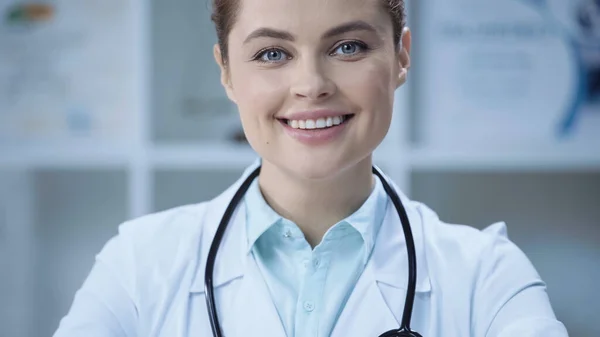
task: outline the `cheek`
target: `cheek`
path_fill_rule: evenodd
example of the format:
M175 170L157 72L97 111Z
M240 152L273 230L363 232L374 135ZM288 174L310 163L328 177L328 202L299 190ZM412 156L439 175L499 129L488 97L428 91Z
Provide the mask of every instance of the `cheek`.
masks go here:
M361 112L353 130L355 134L354 138L360 141L360 145L356 146L366 151L371 151L381 143L388 131L391 124L395 86L393 82L393 68L384 60L379 60L379 62L370 62L363 67L357 68L354 72L354 76L348 76L344 82L345 95Z
M284 92L281 80L276 72L269 72L269 70L252 70L240 68L234 72L232 79L232 85L236 100L241 112L246 115L249 114L259 118L272 115L275 111L273 111L285 97L283 96Z
M348 97L359 107L367 119L371 120L371 124L385 124L391 117L391 113L395 88L393 81L392 69L385 60L376 60L363 66L355 71L347 72L343 81L345 94Z
M278 72L260 69L248 69L248 67L238 67L232 70L232 87L240 115L241 122L248 140L253 146L260 146L260 144L269 142L273 133L272 123L279 122L272 117L280 111L285 99L286 90L281 77Z

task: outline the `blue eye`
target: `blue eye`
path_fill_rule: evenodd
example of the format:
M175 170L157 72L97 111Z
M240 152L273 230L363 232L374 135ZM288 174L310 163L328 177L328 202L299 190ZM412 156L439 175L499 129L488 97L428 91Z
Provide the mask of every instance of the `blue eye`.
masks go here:
M288 58L286 53L281 50L277 49L270 49L264 51L258 54L256 59L261 62L269 63L278 62L282 61Z
M347 42L342 44L341 44L337 47L333 53L334 54L344 55L344 56L357 54L358 53L366 49L367 49L365 45L357 42Z

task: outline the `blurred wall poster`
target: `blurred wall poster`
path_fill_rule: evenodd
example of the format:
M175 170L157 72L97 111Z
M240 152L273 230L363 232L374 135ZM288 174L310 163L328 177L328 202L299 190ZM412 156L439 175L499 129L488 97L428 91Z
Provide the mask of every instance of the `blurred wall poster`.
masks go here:
M419 105L423 115L423 143L430 145L492 146L513 145L542 145L568 143L596 148L600 145L600 0L423 0L419 24L422 53L417 62L421 62L422 76L419 81L421 96Z
M125 0L96 0L74 1L63 0L43 1L30 1L0 0L0 141L7 142L72 139L78 137L105 139L124 136L135 108L134 36L132 14L132 2Z

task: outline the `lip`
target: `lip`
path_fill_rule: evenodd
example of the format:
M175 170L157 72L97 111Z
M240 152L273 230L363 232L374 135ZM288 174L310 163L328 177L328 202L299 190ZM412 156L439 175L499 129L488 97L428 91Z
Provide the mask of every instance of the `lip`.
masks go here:
M317 129L296 129L287 124L287 120L283 119L279 119L279 121L287 135L303 144L310 146L318 146L333 142L341 136L353 120L353 116L348 118L341 124L327 128ZM320 118L332 116L330 115L321 115ZM305 119L313 119L315 115L310 115L313 116Z
M303 111L295 112L290 114L286 116L276 117L281 120L305 120L310 119L315 120L321 118L333 117L338 116L347 115L351 115L351 113L338 110L326 109L319 109L321 110Z

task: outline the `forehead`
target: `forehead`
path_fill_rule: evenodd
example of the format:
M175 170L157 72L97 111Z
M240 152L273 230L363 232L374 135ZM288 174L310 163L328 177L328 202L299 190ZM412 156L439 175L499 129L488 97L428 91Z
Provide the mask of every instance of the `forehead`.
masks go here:
M368 22L380 30L385 31L391 28L391 21L380 0L239 0L240 6L236 22L231 32L233 34L245 34L261 27L266 27L288 31L294 34L304 35L319 34L332 27L349 21L360 20Z

